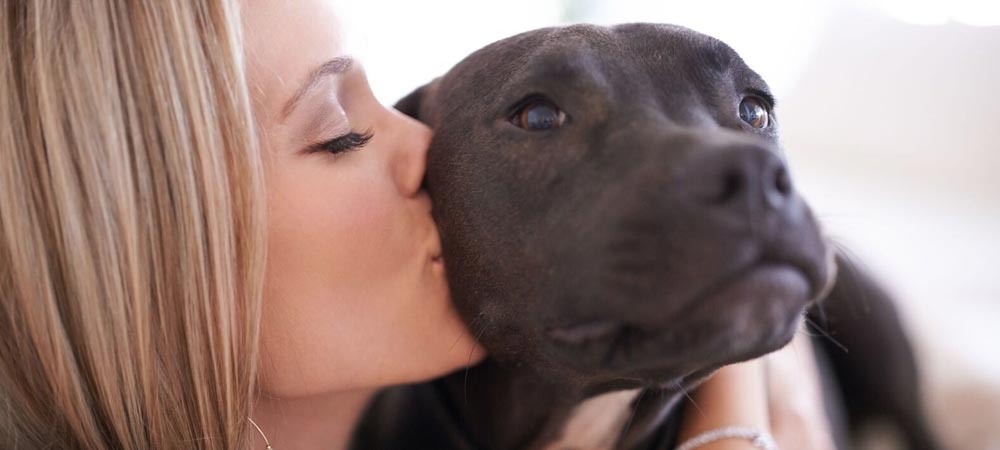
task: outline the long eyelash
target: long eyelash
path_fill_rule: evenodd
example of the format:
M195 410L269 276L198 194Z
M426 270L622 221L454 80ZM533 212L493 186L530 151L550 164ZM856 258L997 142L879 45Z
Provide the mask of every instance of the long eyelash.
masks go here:
M359 149L365 146L374 136L374 132L370 130L359 133L352 131L344 135L325 141L320 142L310 145L307 149L307 153L326 152L333 154L338 154Z

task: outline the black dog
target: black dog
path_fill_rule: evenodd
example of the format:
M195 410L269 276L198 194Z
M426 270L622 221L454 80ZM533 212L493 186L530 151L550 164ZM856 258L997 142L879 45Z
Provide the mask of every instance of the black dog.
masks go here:
M762 356L787 344L797 330L806 310L829 293L835 279L835 255L806 204L795 191L779 149L773 99L765 83L724 43L683 28L663 25L635 24L607 28L585 25L537 30L499 41L471 55L447 74L403 99L397 107L435 129L428 162L427 186L433 198L453 297L463 317L491 355L485 363L431 383L390 390L377 399L356 435L357 448L475 448L506 449L559 447L672 448L681 409L679 397L721 366ZM834 295L824 302L840 343L860 350L860 356L837 349L828 355L851 419L860 420L868 412L887 413L901 425L913 448L938 448L926 433L919 405L913 357L887 297L869 280L850 267L841 269ZM605 426L593 428L598 438L584 442L572 419L589 405L604 409ZM859 298L876 314L849 314Z

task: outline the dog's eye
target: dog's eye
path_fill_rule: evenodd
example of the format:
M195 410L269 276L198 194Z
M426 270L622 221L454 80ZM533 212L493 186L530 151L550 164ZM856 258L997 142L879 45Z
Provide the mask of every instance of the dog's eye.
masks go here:
M746 97L741 102L739 106L739 115L742 120L755 128L761 129L766 128L769 124L769 114L766 106L763 101L755 97Z
M511 120L514 125L527 130L548 130L558 128L565 122L566 114L550 101L542 99L537 99L526 102L521 108L517 109Z

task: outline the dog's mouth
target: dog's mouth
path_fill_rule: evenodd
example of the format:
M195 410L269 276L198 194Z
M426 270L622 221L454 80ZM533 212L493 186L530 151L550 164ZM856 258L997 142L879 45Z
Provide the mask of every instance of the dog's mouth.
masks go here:
M609 317L544 328L544 333L555 351L569 357L564 359L573 367L605 372L634 374L646 379L670 372L683 377L700 378L699 373L709 365L721 365L760 356L781 347L790 340L813 291L810 281L803 271L789 264L759 263L738 271L703 289L677 311L656 320L639 325L623 318ZM703 361L692 367L692 361Z

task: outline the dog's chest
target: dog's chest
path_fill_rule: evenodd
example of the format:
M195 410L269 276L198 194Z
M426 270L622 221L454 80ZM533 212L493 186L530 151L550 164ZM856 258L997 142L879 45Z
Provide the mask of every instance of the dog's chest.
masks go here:
M580 450L585 449L604 450L613 448L619 435L631 416L633 402L640 390L634 389L603 394L587 400L574 408L558 439L554 442L544 447L545 450Z

